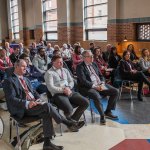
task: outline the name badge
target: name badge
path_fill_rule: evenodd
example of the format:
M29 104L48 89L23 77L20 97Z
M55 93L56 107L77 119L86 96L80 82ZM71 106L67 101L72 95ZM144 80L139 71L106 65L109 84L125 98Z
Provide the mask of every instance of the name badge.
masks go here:
M27 94L32 98L30 99L34 99L34 97L32 93L30 92Z

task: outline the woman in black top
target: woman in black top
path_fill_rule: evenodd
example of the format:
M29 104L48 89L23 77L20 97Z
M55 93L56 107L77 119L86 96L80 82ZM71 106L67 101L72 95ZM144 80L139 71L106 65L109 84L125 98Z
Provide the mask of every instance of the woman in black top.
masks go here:
M128 51L124 51L123 54L123 58L120 62L120 74L122 78L122 79L127 80L136 81L138 84L138 94L137 96L139 101L143 101L142 96L142 90L143 82L149 85L150 87L150 82L143 73L143 72L137 70L134 63L130 60L130 52Z
M116 69L121 59L121 57L122 56L118 55L117 50L118 49L114 46L112 47L111 48L109 59L109 67L115 69Z

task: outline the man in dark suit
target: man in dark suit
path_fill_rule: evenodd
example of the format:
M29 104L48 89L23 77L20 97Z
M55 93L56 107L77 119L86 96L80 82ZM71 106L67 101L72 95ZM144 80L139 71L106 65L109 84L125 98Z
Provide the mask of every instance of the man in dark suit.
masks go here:
M78 78L78 82L79 90L82 95L87 96L93 100L96 108L101 116L100 122L101 124L105 124L105 116L112 119L118 119L118 117L112 114L111 110L114 110L116 105L116 103L118 96L118 90L110 85L106 84L105 83L104 79L97 66L93 61L93 55L91 51L89 50L87 50L82 53L83 58L83 62L78 65L76 71L77 76ZM104 113L102 105L100 102L101 96L99 95L109 96L108 104L105 112Z
M10 77L4 81L4 91L8 108L9 111L11 115L18 118L19 119L24 119L22 118L26 116L27 118L28 116L37 117L43 119L43 124L44 142L43 149L46 150L60 150L64 148L61 146L57 146L51 143L50 140L53 134L53 132L52 117L58 123L63 123L68 126L67 127L73 131L77 131L78 129L72 122L65 119L50 105L52 104L47 103L43 103L38 101L39 99L39 95L35 92L33 90L30 82L27 78L22 76L26 73L26 69L27 65L26 62L22 59L15 61L14 70L14 74Z

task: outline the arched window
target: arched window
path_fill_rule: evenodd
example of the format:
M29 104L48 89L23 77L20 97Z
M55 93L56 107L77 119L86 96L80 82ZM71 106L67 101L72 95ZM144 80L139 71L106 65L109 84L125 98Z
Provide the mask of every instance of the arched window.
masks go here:
M46 40L56 40L58 39L57 28L57 23L58 25L57 20L57 0L42 0L43 6L43 21L44 35Z
M107 25L108 15L107 6L108 4L108 0L84 0L84 22L85 28L86 40L107 40Z
M13 39L19 39L20 38L19 33L19 21L18 6L18 0L10 0L10 7L11 21L11 25L13 37Z

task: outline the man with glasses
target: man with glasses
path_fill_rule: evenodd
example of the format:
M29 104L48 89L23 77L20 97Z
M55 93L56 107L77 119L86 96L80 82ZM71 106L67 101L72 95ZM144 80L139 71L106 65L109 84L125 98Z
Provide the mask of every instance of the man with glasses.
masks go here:
M118 96L118 90L110 85L106 84L104 78L99 70L97 66L93 61L93 55L91 51L89 50L85 50L82 54L83 58L83 62L78 65L76 71L76 72L78 79L77 78L78 82L79 90L82 95L87 96L94 101L95 106L97 109L101 117L100 120L100 124L106 124L105 115L107 118L114 119L118 119L118 117L112 114L111 110L114 110L116 105L116 103ZM103 107L101 101L100 103L101 97L101 95L105 96L109 96L108 104L105 112L103 111Z

